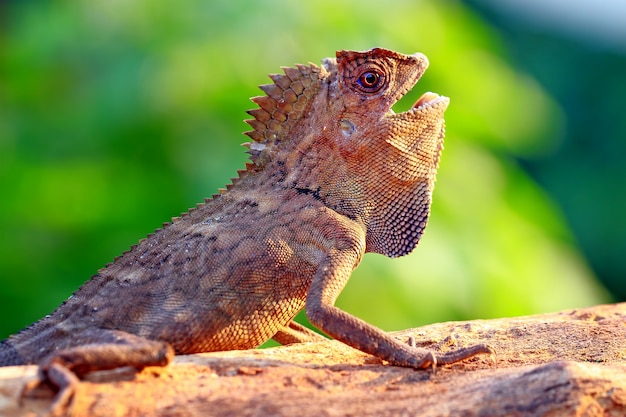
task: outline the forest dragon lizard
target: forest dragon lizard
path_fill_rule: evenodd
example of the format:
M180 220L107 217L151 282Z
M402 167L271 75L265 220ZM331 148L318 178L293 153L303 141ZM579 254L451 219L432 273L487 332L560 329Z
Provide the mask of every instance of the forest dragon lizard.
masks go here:
M98 272L53 313L0 343L0 365L40 364L38 379L33 385L45 380L60 388L55 407L64 407L70 402L79 377L89 371L127 366L167 365L175 354L254 348L271 338L283 344L323 339L319 335L291 320L303 308L312 325L345 344L399 366L426 368L457 362L481 353L494 354L488 345L477 345L439 354L403 343L379 329L333 306L335 301L366 251L396 257L410 253L418 243L429 217L432 191L444 136L444 114L450 99L427 92L407 111L395 114L390 107L415 85L429 64L424 54L406 55L379 48L363 52L341 51L318 66L313 64L284 68L284 74L270 76L274 83L259 87L267 94L252 99L260 108L249 110L252 142L246 144L252 159L230 186L147 237Z

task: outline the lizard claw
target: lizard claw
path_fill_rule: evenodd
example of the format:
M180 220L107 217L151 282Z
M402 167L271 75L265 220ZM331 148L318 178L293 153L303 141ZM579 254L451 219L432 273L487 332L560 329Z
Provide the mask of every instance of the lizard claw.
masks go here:
M408 345L412 348L416 348L416 341L414 337L415 336L409 336L407 342Z

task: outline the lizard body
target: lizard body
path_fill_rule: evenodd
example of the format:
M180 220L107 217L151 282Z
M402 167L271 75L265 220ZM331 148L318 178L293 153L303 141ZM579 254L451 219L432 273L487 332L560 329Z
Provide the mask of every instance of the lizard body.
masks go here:
M325 333L349 345L396 365L424 368L457 361L482 353L493 353L489 346L480 345L443 354L437 354L402 343L380 330L334 307L334 302L366 251L396 257L410 253L418 243L429 215L432 192L444 135L444 114L449 99L426 92L409 111L395 114L390 107L417 83L429 63L423 54L405 55L379 48L363 52L339 51L336 59L325 59L321 67L314 64L283 68L285 75L271 75L274 83L261 86L267 95L252 99L260 107L252 111L249 151L252 159L227 188L152 234L97 273L53 313L0 343L0 366L39 363L41 377L60 387L58 403L70 401L72 384L86 371L124 366L166 365L174 354L253 348L272 337L284 344L322 338L291 320L304 307L311 322Z

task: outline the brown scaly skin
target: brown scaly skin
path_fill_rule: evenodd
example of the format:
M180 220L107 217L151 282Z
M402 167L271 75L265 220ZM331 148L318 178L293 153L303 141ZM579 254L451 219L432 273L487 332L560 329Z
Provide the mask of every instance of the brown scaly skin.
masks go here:
M176 354L254 348L271 337L284 344L322 338L291 320L304 307L312 324L336 339L395 365L423 368L459 361L480 353L494 354L488 346L480 345L443 354L429 352L401 342L378 329L334 307L334 302L366 251L394 257L406 255L416 247L428 219L435 176L444 136L444 112L450 100L428 92L409 110L395 115L390 107L417 83L429 63L422 54L406 55L379 48L364 52L339 51L336 59L325 59L321 67L312 64L283 69L286 75L272 75L273 84L260 86L268 95L252 99L261 107L249 112L252 116L249 148L252 160L227 189L155 232L103 269L49 316L0 343L0 366L40 363L40 380L48 380L61 389L54 406L59 410L70 402L78 376L90 371L125 366L166 365Z

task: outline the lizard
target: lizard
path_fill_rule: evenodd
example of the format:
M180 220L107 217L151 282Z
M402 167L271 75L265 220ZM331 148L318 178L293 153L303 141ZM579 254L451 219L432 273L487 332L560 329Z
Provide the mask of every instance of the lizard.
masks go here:
M52 313L0 343L0 366L39 364L38 376L26 389L47 381L58 390L52 409L60 410L70 404L80 377L89 371L125 367L166 366L176 354L255 348L271 337L282 344L326 339L292 320L303 308L310 322L327 335L393 365L423 369L459 362L479 354L495 355L491 346L480 344L443 353L416 347L414 343L405 343L333 305L365 253L374 252L393 258L409 254L416 247L429 218L432 194L444 138L444 115L450 98L430 92L424 93L410 109L396 114L391 107L416 85L430 63L422 53L408 55L376 47L367 51L338 51L335 58L325 58L320 66L313 64L283 67L283 74L269 75L273 82L259 87L266 94L251 99L258 107L250 111L248 152L250 159L225 188L146 237L94 275Z

